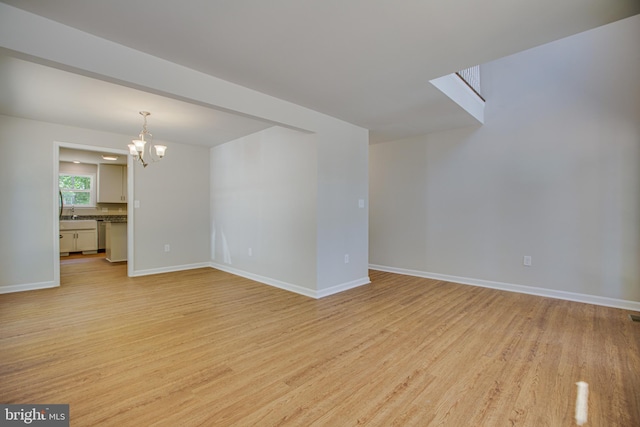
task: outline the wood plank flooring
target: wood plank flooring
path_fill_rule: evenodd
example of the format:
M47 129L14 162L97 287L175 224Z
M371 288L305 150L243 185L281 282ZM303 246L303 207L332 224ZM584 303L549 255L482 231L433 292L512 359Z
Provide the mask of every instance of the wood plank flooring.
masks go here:
M110 264L100 257L66 259L62 262L60 288L0 295L0 403L69 403L72 426L339 426L573 426L577 380L589 383L589 426L640 426L640 323L630 321L627 311L372 271L372 284L317 301L212 269L203 269L136 278L126 278L126 263Z

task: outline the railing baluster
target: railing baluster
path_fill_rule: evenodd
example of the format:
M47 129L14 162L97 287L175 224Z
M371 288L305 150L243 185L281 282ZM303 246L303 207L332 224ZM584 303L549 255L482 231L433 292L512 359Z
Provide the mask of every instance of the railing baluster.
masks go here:
M456 73L480 98L484 99L481 93L480 76L480 69L479 64L460 71Z

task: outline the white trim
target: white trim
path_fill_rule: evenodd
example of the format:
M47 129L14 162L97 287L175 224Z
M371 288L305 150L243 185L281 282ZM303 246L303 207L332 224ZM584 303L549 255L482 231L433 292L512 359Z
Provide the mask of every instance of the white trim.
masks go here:
M219 270L252 280L264 284L312 298L318 298L314 290L285 282L275 279L251 273L221 264L211 261L209 267Z
M54 222L53 246L54 286L60 286L60 271L59 230L58 189L59 181L59 151L61 147L69 148L73 149L126 155L128 159L129 170L128 181L128 204L127 208L128 222L127 232L128 250L128 276L132 277L132 268L134 259L133 246L133 216L130 202L133 191L133 174L131 166L131 157L127 150L73 143L54 141L53 148L53 214Z
M135 273L134 268L135 240L134 235L135 211L134 188L134 165L133 157L127 153L127 277L134 277Z
M317 291L317 298L322 298L331 295L339 293L347 290L366 285L371 283L370 278L368 276L349 282L348 282Z
M527 294L584 303L603 306L635 311L640 311L640 302L627 300L617 299L593 295L576 293L564 291L499 282L433 273L421 271L370 264L369 269L374 270L432 279L462 284Z
M366 277L334 286L329 288L318 291L264 276L259 275L234 268L227 265L217 263L212 261L209 267L216 269L264 284L312 298L318 299L370 283L369 277Z
M130 274L129 277L136 277L157 274L190 270L209 267L209 263L205 262L206 263L198 263L182 265L156 268L155 269L137 270L133 271L133 274Z
M54 275L53 286L60 286L60 252L59 247L60 237L59 222L60 218L59 179L59 151L61 144L54 141L53 148L53 178L52 180L53 188L52 192L53 196L53 201L52 205L53 209L53 267Z
M0 294L13 293L18 292L52 288L59 287L59 283L57 284L53 281L49 281L47 282L43 282L26 284L1 286L0 289Z

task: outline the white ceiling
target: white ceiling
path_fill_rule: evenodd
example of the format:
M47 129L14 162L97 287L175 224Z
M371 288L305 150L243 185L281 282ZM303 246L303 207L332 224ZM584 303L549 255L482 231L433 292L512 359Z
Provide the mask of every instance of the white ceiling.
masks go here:
M127 165L127 155L116 155L110 152L92 151L68 148L66 147L59 147L59 160L62 162L77 162L87 164L110 164ZM103 158L103 155L112 156L117 160L108 160Z
M148 128L157 140L173 141L206 146L214 146L253 133L271 126L271 124L126 87L15 58L0 55L0 114L107 131L136 136L142 129L143 117L139 114L140 110L152 112L148 119Z
M640 13L639 0L446 0L359 0L341 1L313 0L115 0L104 1L66 0L4 0L8 4L153 55L295 103L370 129L372 141L384 141L472 123L466 114L455 108L428 83L431 79ZM110 131L117 121L120 133L131 133L131 124L141 120L125 100L136 98L136 105L151 104L150 129L165 139L212 145L266 127L270 124L255 121L129 89L4 57L0 62L0 94L10 89L11 95L0 95L0 112L41 119ZM62 100L52 109L51 103L37 100L41 95Z

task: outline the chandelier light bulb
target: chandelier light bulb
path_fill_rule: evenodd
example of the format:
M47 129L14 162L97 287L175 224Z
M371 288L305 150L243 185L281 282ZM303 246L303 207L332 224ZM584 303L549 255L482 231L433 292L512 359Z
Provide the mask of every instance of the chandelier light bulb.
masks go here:
M163 145L155 145L151 142L152 138L152 134L147 129L147 118L151 113L144 111L139 111L140 115L142 115L144 119L143 128L137 139L133 139L131 143L128 146L130 155L134 157L138 161L145 167L148 165L148 162L153 162L161 160L165 155L167 146Z

